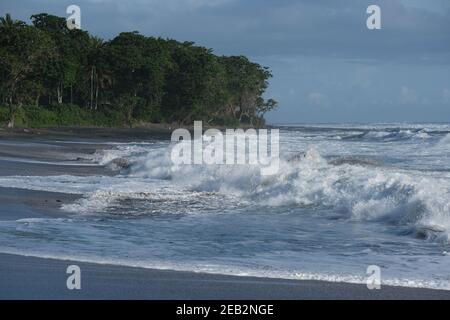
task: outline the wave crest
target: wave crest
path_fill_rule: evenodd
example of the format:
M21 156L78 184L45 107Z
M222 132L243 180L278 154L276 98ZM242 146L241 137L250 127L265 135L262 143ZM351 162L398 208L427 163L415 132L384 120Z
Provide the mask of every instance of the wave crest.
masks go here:
M449 242L450 226L450 202L449 177L435 177L421 172L403 171L393 168L368 166L356 163L341 163L337 165L327 162L316 150L312 149L291 161L281 160L279 174L272 176L262 176L257 165L175 165L171 164L168 150L152 151L133 166L130 174L151 178L168 179L193 191L202 191L221 192L235 195L265 206L310 206L331 208L344 218L360 220L378 221L410 227L417 236L428 238L438 238Z

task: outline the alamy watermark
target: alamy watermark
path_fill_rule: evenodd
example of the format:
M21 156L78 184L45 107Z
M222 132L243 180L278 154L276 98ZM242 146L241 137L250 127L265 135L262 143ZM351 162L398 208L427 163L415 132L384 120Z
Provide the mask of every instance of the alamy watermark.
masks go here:
M77 265L69 265L66 270L66 273L71 275L67 278L66 283L67 289L72 290L80 290L81 288L81 270L79 266Z
M224 133L218 129L210 128L203 133L202 121L194 121L194 133L192 138L190 131L182 128L174 130L171 139L174 142L179 142L172 148L171 155L171 159L173 163L179 165L183 164L190 165L194 164L227 165L243 165L245 164L259 166L261 175L273 175L277 173L279 169L279 129L273 129L269 130L265 129L226 129Z
M366 21L366 25L369 30L377 30L381 29L381 10L380 6L371 4L367 8L365 13L370 14ZM76 29L81 29L81 10L79 6L73 4L66 7L66 14L70 14L69 15L66 20L67 28L71 30Z
M381 10L380 6L371 4L367 8L365 13L370 14L366 21L366 25L369 30L377 30L381 29ZM81 29L81 10L79 6L73 4L66 7L66 14L70 14L69 15L66 20L67 28L71 30L76 29Z
M77 29L81 29L81 10L79 6L77 5L69 5L66 9L66 13L70 15L66 18L66 25L69 30Z
M369 30L377 30L381 29L381 8L377 5L369 5L366 11L367 14L370 14L366 21L366 25Z
M366 282L367 288L370 290L377 289L381 289L381 269L379 266L375 265L369 265L366 271L367 277L368 275Z

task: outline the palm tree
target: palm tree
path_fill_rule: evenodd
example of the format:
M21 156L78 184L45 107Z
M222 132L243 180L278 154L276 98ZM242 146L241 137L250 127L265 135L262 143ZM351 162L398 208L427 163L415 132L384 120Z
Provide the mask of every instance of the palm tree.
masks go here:
M104 41L97 37L91 37L90 42L89 54L88 56L90 68L90 109L97 108L99 89L99 79L98 66L100 59L101 51L104 46ZM94 102L94 96L95 98L95 105Z
M14 41L14 40L17 35L16 31L18 29L26 26L25 22L18 20L14 20L12 19L10 14L6 14L5 17L0 17L0 31L3 35L3 40L8 41L6 42Z
M0 17L0 32L2 35L2 45L9 43L14 40L17 35L17 29L18 29L23 27L27 25L22 21L18 20L13 20L10 14L6 14L5 17ZM16 83L20 78L17 74L11 77L14 79L12 81L11 79L7 85L9 93L8 100L11 110L14 109L11 113L11 117L7 127L11 128L14 127L15 121L15 110L13 107L13 99Z
M8 13L4 16L6 17L0 17L0 28L2 29L6 29L8 30L19 27L22 27L26 25L25 22L18 20L14 20L12 19L10 14Z

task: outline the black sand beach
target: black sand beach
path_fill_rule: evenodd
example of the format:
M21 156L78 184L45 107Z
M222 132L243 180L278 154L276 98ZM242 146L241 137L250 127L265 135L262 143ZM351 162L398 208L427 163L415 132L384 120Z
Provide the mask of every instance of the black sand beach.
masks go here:
M0 254L0 299L291 299L446 299L450 299L450 291L382 286L380 290L369 290L365 285L316 281L305 281L233 276L128 267L38 258L6 254ZM66 270L68 266L74 264L81 268L81 290L68 290L66 286L67 277Z
M0 299L450 299L450 291L383 286L380 290L370 290L363 284L334 283L321 281L304 281L263 278L148 269L122 266L40 258L0 253ZM27 218L56 217L66 215L58 209L62 204L74 201L79 196L52 192L40 192L9 188L0 188L0 220L14 220ZM0 156L26 156L34 160L66 160L63 155L69 150L73 151L73 147L61 144L61 148L44 146L30 147L23 143L30 141L36 142L36 136L24 137L22 132L18 137L11 133L0 147ZM75 166L59 166L35 163L31 167L22 162L17 162L10 159L2 162L1 175L60 174L63 169L83 175L93 174L100 169L104 175L110 169ZM68 290L66 286L67 275L66 268L73 263L81 268L81 290ZM90 153L95 148L101 148L101 141L96 144L81 146L77 144L77 153L83 152Z

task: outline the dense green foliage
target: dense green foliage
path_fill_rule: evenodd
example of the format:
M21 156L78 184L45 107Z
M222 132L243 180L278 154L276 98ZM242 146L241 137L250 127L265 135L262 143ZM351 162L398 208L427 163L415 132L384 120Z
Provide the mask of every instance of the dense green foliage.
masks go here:
M69 30L63 18L43 13L31 16L32 25L12 19L8 14L0 19L0 106L0 121L7 122L10 127L15 125L32 126L101 125L107 126L130 125L139 122L157 122L189 124L196 120L202 120L212 125L238 125L242 123L262 125L264 113L276 107L276 102L271 99L265 101L262 97L272 73L268 69L250 61L245 56L217 56L209 49L185 42L143 36L137 32L123 32L110 41L104 41L81 30Z

